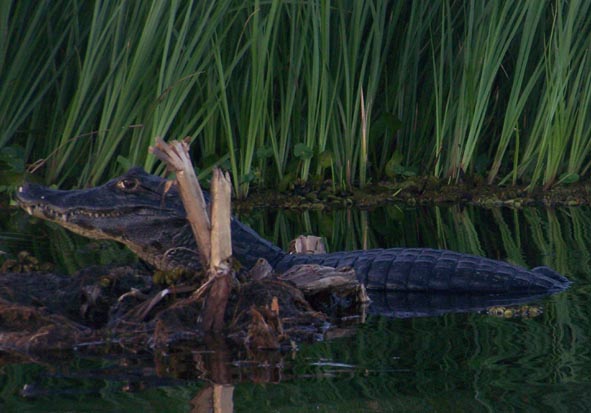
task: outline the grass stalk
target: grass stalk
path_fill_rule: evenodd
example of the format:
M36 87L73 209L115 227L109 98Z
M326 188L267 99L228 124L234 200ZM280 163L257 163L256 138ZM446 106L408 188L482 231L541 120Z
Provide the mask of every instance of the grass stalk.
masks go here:
M60 24L60 12L65 2L40 4L12 1L5 1L0 3L0 29L3 39L0 43L0 126L0 148L4 147L19 133L19 129L26 123L29 117L47 95L53 86L56 79L50 76L53 65L66 38L66 32L51 32L52 23ZM32 58L31 51L38 53Z
M591 131L588 108L591 103L591 66L589 57L591 5L583 0L479 2L475 1L347 2L304 0L289 2L252 0L239 4L233 1L101 2L85 8L76 0L57 0L53 2L5 2L0 5L0 28L7 41L0 43L0 169L6 168L6 158L17 152L29 163L44 159L46 181L60 185L93 185L135 163L153 171L156 166L145 150L155 136L189 136L198 142L197 162L204 169L225 158L231 167L237 196L246 196L251 185L287 188L295 182L331 178L335 187L361 186L370 181L409 172L461 180L465 174L486 176L488 183L521 181L547 187L580 179L591 167Z
M543 71L542 61L530 62L531 55L534 50L534 43L545 7L543 2L526 2L527 13L523 25L523 30L521 34L521 39L511 86L509 99L504 114L502 130L496 149L492 164L488 174L488 183L492 184L497 177L507 150L511 142L515 141L516 145L514 151L516 160L519 152L518 137L519 120L523 117L526 104L530 101L530 97ZM517 172L515 168L518 164L514 163L513 170L515 176ZM530 65L534 66L533 70L529 69Z
M523 154L519 172L521 176L529 176L530 188L541 182L547 188L554 184L560 172L564 167L565 161L580 111L588 112L587 108L581 108L581 100L585 101L585 94L579 92L588 78L586 74L586 52L589 42L586 36L578 36L582 33L589 33L584 17L590 15L590 7L586 2L574 1L566 4L557 1L554 5L551 30L544 54L544 87L530 136ZM577 151L582 151L585 146L577 146ZM580 145L579 139L575 144Z

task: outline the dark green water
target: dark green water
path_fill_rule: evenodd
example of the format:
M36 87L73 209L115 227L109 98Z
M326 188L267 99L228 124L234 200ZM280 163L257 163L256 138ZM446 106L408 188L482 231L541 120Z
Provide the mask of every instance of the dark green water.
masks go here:
M530 267L543 264L551 266L576 282L569 291L535 302L543 307L543 314L534 318L499 318L480 313L452 313L439 316L399 319L373 316L350 337L303 346L293 355L286 355L278 366L267 368L263 374L243 373L230 390L236 412L325 412L522 411L591 411L591 361L590 357L591 307L590 292L591 210L587 208L504 210L445 208L399 208L391 206L369 212L349 211L297 213L257 212L241 218L259 232L285 246L293 238L303 232L326 235L330 250L401 246L425 246L450 249L507 260ZM198 411L196 397L206 391L209 384L194 378L195 363L188 356L186 365L172 369L156 369L148 363L137 368L118 360L97 357L59 360L52 363L7 363L0 369L0 412L183 412ZM32 250L36 255L58 262L67 271L92 262L125 261L130 256L111 245L83 242L47 225L30 226L27 219L18 214L7 218L0 236L0 251ZM34 385L35 398L24 398L20 394L25 385ZM142 381L142 375L152 379Z

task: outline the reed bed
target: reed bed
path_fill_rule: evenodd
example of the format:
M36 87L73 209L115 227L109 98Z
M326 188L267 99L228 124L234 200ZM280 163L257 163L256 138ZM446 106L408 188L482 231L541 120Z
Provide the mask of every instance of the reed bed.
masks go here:
M22 160L46 182L69 186L95 185L135 164L160 173L147 148L156 135L171 138L188 135L194 142L194 159L203 173L216 163L231 169L236 195L245 197L252 186L285 189L296 183L331 180L335 189L361 186L385 178L398 178L418 174L459 181L466 176L480 176L489 183L542 185L569 184L587 175L590 166L591 42L591 5L583 0L477 2L456 0L376 1L263 0L237 1L102 2L90 3L67 0L47 2L3 1L0 11L0 170L22 173Z

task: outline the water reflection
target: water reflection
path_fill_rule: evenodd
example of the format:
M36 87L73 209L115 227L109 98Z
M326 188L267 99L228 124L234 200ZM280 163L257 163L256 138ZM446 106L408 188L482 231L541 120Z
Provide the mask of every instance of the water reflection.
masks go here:
M416 318L371 317L352 334L330 341L300 346L299 351L276 360L251 364L247 370L233 356L230 370L223 352L216 353L217 361L204 361L211 355L192 349L183 354L168 354L158 361L151 360L146 364L100 359L76 359L48 365L5 363L0 374L0 411L96 411L129 410L186 412L209 403L230 391L236 411L343 411L548 411L591 411L591 363L589 343L591 330L590 233L591 210L587 208L539 209L510 210L449 207L425 208L403 208L389 206L371 211L292 212L288 211L257 211L241 218L258 231L284 247L296 236L303 233L325 236L330 250L404 246L444 248L506 260L529 267L547 265L568 276L576 284L566 292L535 302L543 306L543 312L536 317L506 318L480 313L464 313ZM18 227L5 227L10 234L0 238L0 250L15 254L24 245L11 243L11 239L26 231L41 240L36 252L51 260L60 252L76 257L80 248L87 254L105 254L106 247L95 243L91 248L77 237L72 241L47 241L56 228L44 224L33 229L21 222ZM214 365L222 366L215 371L217 388L198 380L204 368ZM27 383L45 390L35 398L24 400L19 394ZM124 375L111 375L115 371L137 374L135 382ZM399 306L403 299L398 298L393 301Z

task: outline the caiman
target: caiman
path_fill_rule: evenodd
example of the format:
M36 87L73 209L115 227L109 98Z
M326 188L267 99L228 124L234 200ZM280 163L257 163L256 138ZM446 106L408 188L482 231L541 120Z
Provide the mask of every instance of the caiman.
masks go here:
M17 198L19 205L32 215L55 222L72 231L94 239L110 239L123 243L143 260L160 270L182 269L194 272L200 268L196 245L176 186L167 185L165 179L147 173L138 167L131 169L125 174L97 187L79 190L56 190L33 184L26 184L18 189ZM298 264L312 263L335 267L348 266L355 268L358 279L370 290L461 293L550 293L567 289L569 280L548 267L537 267L530 270L505 262L452 251L426 248L400 248L347 251L322 254L289 254L263 238L253 230L234 218L231 223L233 255L246 269L252 267L260 257L266 259L278 273Z

